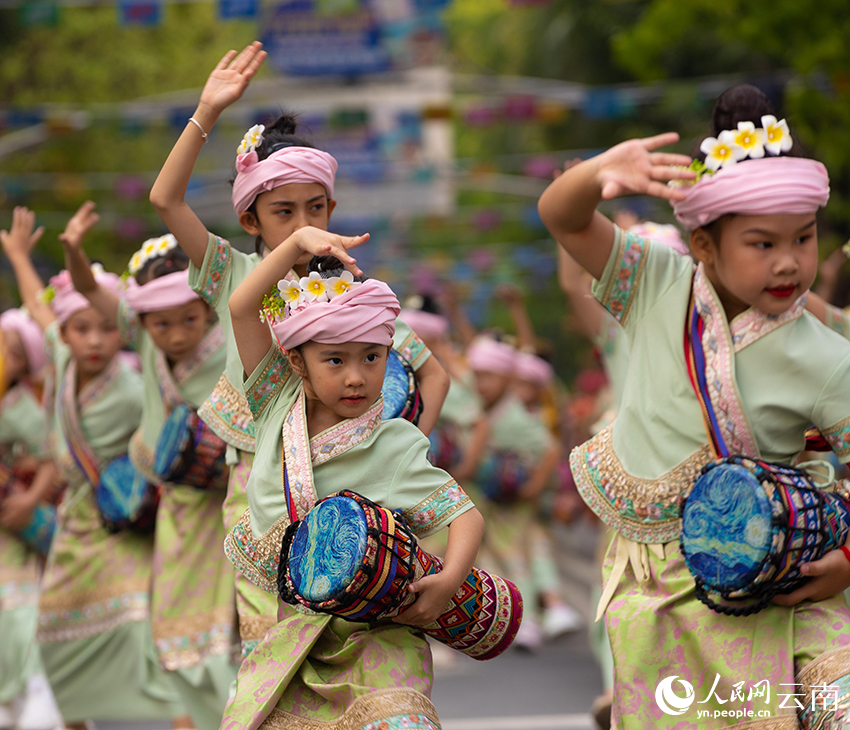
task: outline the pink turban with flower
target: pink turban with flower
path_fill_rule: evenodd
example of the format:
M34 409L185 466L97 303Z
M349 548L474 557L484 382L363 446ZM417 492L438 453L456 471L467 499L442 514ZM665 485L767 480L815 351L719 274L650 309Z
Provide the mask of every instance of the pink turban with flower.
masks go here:
M70 273L66 270L62 270L59 274L51 278L49 282L55 293L50 305L61 326L65 324L73 315L93 305L87 299L75 289L72 282ZM118 296L122 294L122 282L117 275L104 271L98 264L91 268L97 283Z
M548 362L537 356L527 353L521 352L517 354L516 367L516 376L521 380L527 381L542 386L546 386L553 382L555 376L553 368Z
M36 374L42 370L47 363L47 359L44 349L43 334L40 327L24 309L9 309L0 314L0 329L8 332L13 330L20 336L29 366L30 374Z
M518 352L508 344L497 341L489 337L482 336L475 339L467 352L467 358L471 368L478 371L489 372L500 375L513 376L516 368Z
M674 213L681 224L690 231L706 225L727 214L758 215L791 214L813 214L827 203L830 193L828 173L823 164L812 159L787 157L768 157L735 163L711 175L706 175L690 189L686 198L673 204Z
M353 286L350 290L327 301L316 301L304 303L297 307L281 321L272 324L272 330L281 349L289 350L310 341L326 344L343 344L351 342L369 343L390 346L395 332L395 320L401 309L395 294L386 283L371 279Z
M403 309L401 312L401 319L420 337L426 339L442 339L447 336L449 328L449 321L443 316L415 309Z
M237 215L247 210L261 193L271 190L282 185L294 183L318 183L324 186L329 199L333 199L335 176L338 164L334 157L324 151L308 147L290 146L277 151L260 161L255 150L238 156L236 163L237 175L233 185L232 196L233 207Z
M133 278L128 280L128 288L125 295L128 306L139 314L168 309L184 305L201 298L189 286L189 270L183 270L153 279L142 285L138 285Z

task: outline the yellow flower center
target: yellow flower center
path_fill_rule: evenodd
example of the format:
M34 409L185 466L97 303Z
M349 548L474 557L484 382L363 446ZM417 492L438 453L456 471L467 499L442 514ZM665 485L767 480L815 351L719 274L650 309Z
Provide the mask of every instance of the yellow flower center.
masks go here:
M723 159L727 158L731 153L731 147L724 145L719 145L714 149L713 155L718 158Z
M749 132L744 132L739 134L736 141L739 145L746 148L751 146L755 143L754 136Z
M773 142L781 139L782 135L782 131L775 127L770 127L767 131L767 136L769 141Z
M313 293L317 294L321 293L324 289L324 285L319 281L313 281L308 284L308 289Z

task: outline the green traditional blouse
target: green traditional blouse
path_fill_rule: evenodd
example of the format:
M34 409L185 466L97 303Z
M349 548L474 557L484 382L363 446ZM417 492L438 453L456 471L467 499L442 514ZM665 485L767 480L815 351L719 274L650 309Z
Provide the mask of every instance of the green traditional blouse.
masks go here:
M427 459L429 440L412 424L399 418L381 422L382 398L361 417L346 420L311 438L307 436L302 381L291 369L285 355L274 345L244 384L247 400L253 413L257 436L255 458L247 485L249 510L227 538L225 550L237 570L261 587L274 593L278 559L283 531L290 522L283 480L285 433L287 442L286 467L292 498L302 515L319 499L344 489L351 490L385 507L403 511L415 533L424 536L450 524L455 518L473 507L469 497L446 472L431 465Z
M79 426L85 439L98 459L103 463L128 452L128 443L140 424L143 408L142 380L140 375L122 362L118 362L115 368L107 367L102 375L89 382L77 395ZM54 457L57 464L67 477L77 481L84 477L75 465L67 447L59 414L61 410L59 401L62 383L71 360L71 352L61 339L58 323L54 322L45 330L45 347L47 355L55 365L57 383L54 410L53 445Z
M695 275L694 262L657 243L616 228L614 245L601 279L594 284L594 294L625 328L630 346L630 365L617 421L571 454L571 466L583 498L604 521L632 541L661 544L677 538L680 532L679 506L702 466L713 458L699 405L688 376L684 354L685 321ZM792 464L804 447L807 427L818 426L842 461L850 461L850 344L803 309L802 299L777 318L750 308L729 323L709 281L698 275L702 288L699 300L702 315L713 323L707 357L712 362L711 397L729 410L720 415L733 440L750 438L763 459Z
M193 408L200 406L208 397L224 369L226 355L223 330L219 324L212 325L192 355L171 368L146 331L139 324L137 315L122 301L119 306L118 326L123 340L139 354L142 365L142 381L141 396L143 400L141 423L130 444L130 456L135 466L145 474L148 479L155 480L152 470L153 461L159 435L169 411L174 405L183 402Z
M14 456L19 450L36 458L44 458L49 455L48 436L48 420L47 415L30 388L22 384L17 384L6 392L0 401L0 451L5 450Z

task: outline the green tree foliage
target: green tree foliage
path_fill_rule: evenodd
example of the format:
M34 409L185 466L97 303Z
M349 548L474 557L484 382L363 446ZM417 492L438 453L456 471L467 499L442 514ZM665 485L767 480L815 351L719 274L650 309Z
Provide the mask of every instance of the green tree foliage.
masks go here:
M850 19L845 2L835 0L729 0L721 3L714 0L650 0L635 26L619 32L612 41L615 58L626 69L642 80L680 79L703 74L739 73L744 78L757 81L760 75L784 69L794 73L796 80L787 87L782 112L786 114L793 129L815 156L828 166L832 181L832 196L826 215L844 239L850 234L850 147L845 140L850 118Z
M19 12L8 10L0 12L4 40L0 50L0 99L22 105L44 102L92 103L120 101L202 85L210 69L228 49L242 47L254 39L257 24L245 22L221 22L216 17L216 3L168 4L163 6L164 21L156 27L119 26L114 3L91 7L62 7L58 26L23 27Z

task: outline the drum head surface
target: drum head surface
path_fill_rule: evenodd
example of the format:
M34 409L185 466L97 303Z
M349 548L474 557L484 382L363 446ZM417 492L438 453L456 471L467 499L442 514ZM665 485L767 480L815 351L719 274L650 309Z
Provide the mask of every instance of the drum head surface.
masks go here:
M683 516L682 548L688 565L709 587L719 590L731 590L746 586L759 574L763 560L770 551L772 540L772 511L769 497L756 477L748 469L736 464L720 464L699 477L688 497Z
M402 362L398 353L391 349L388 355L385 376L382 390L384 401L383 420L399 417L406 405L410 390L410 383L408 374Z
M188 425L194 412L184 404L180 404L174 408L165 422L158 438L154 464L154 473L161 478L171 473L175 464L178 462L184 451L191 435Z
M298 594L309 601L325 601L344 591L361 567L367 544L367 526L362 507L350 497L338 496L324 501L314 507L298 527L289 552L289 568L294 587Z
M97 492L98 507L104 517L114 522L128 519L134 516L139 507L140 502L146 490L146 483L126 454L114 459L101 471L100 480L100 488Z

